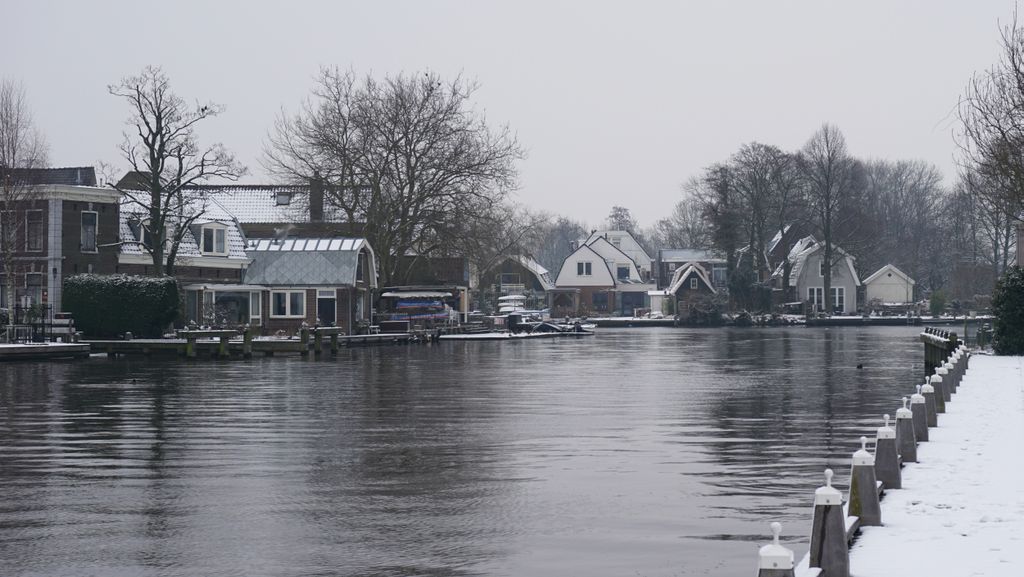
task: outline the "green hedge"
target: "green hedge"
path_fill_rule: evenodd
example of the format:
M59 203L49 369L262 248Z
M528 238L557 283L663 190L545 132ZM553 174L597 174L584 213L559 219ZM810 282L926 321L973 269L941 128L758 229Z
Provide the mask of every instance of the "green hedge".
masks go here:
M171 277L145 277L122 275L105 275L83 274L67 278L64 283L63 310L72 313L76 328L89 337L100 338L114 338L130 332L137 337L159 337L167 326L177 317L180 297L176 280Z
M1016 266L1010 268L998 281L993 293L991 307L995 316L994 329L994 349L997 354L1004 355L1024 355L1024 270Z

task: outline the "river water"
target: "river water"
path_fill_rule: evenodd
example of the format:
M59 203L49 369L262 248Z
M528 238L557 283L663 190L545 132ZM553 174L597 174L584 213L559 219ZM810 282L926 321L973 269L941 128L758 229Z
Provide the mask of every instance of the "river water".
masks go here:
M346 350L323 360L282 357L227 362L129 359L0 365L0 575L101 576L409 576L729 576L755 573L757 548L768 540L768 522L782 520L787 541L801 557L807 548L813 494L827 465L835 468L841 485L848 483L850 455L924 372L918 327L814 329L607 329L592 338L523 342L466 342Z

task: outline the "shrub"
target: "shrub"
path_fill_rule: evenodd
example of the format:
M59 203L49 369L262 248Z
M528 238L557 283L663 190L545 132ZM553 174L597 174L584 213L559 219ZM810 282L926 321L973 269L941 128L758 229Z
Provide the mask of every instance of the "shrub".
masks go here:
M159 337L165 327L175 319L178 313L180 299L176 280L171 277L145 277L122 275L106 275L83 274L67 278L64 283L63 307L66 312L72 312L76 328L91 337L100 338L116 337L126 332L143 337Z
M700 295L691 300L688 309L688 316L682 319L685 324L697 326L719 326L724 324L723 314L726 302L720 296Z
M940 316L945 311L946 303L946 297L944 292L940 290L936 290L931 295L929 303L929 307L932 317Z
M1024 355L1024 269L1015 266L1010 268L998 281L992 296L991 303L992 311L995 316L993 342L993 346L996 353L1002 355Z

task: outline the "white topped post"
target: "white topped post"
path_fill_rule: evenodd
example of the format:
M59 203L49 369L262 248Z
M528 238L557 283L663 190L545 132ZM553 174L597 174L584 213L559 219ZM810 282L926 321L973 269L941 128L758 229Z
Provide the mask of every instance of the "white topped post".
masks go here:
M849 577L849 554L842 500L840 492L831 486L833 471L826 468L825 473L826 485L818 488L815 492L811 539L809 555L809 567L819 567L823 575L830 577Z
M939 397L933 386L927 382L919 387L920 393L925 398L926 422L928 427L937 427L937 407L936 402Z
M896 442L896 431L889 426L890 417L887 413L884 417L884 425L878 428L876 433L875 454L875 471L877 479L881 481L886 489L901 489L901 471L898 450Z
M917 385L917 392L911 395L910 400L910 405L915 435L917 442L926 442L929 440L927 423L925 399L921 392L922 385Z
M861 436L861 448L853 454L849 506L849 515L858 517L862 526L881 526L881 515L879 499L876 482L875 465L875 458L867 449L867 437Z
M903 462L917 462L917 443L913 421L912 412L907 406L908 400L907 396L902 398L903 406L896 411L896 425L897 445L901 458Z
M758 577L795 577L794 562L794 555L793 551L781 545L779 539L782 527L779 522L771 522L770 527L773 537L772 544L761 547L759 553Z
M932 376L937 376L941 377L941 381L943 385L941 391L943 399L946 403L951 400L951 391L952 387L951 385L952 379L951 375L952 365L945 363L944 365L936 369L936 374ZM940 392L940 389L936 387L936 392Z

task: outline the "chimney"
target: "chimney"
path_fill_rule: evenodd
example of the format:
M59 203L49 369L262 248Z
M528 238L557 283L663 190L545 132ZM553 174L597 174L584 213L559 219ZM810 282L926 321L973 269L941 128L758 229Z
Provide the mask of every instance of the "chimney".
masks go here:
M322 222L324 218L324 197L323 182L318 171L314 171L314 175L309 184L309 216L310 222Z

